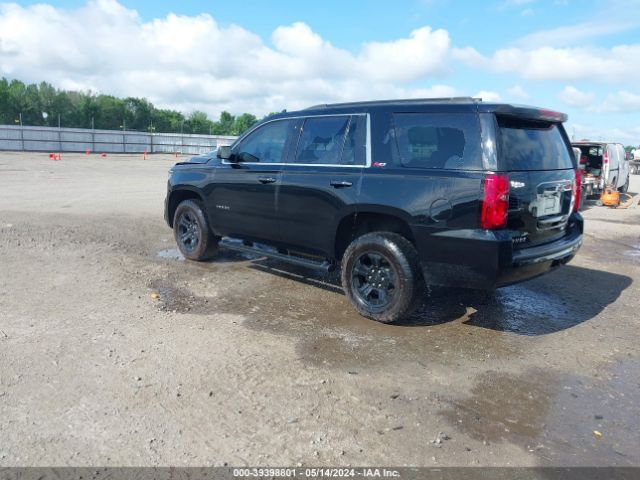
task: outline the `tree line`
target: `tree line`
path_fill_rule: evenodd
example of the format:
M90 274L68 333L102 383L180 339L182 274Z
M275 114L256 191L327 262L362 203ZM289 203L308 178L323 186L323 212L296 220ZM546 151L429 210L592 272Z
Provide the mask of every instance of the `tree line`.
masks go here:
M0 124L20 124L32 126L39 126L104 129L109 130L130 130L150 132L226 135L239 135L258 120L254 115L247 113L235 116L226 111L222 112L218 121L210 120L205 112L195 111L187 115L174 110L157 108L145 98L128 97L124 98L89 92L60 90L45 82L38 84L26 84L19 80L8 80L3 77L0 81Z

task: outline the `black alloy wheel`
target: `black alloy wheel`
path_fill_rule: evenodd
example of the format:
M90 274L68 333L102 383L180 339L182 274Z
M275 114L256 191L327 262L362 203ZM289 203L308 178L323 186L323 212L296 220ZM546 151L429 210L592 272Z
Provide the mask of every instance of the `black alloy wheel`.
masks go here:
M347 297L356 310L365 317L384 323L394 322L411 314L421 303L424 290L424 280L417 251L414 246L406 237L394 232L377 231L365 234L353 240L344 253L341 262L341 279L343 288Z
M397 275L389 259L379 252L375 252L370 251L362 254L355 260L351 279L353 290L371 311L382 310L392 302L397 290Z
M173 223L174 235L178 248L186 259L198 261L207 260L215 256L218 250L218 246L219 238L214 235L210 229L207 221L202 202L196 199L189 199L181 202L176 209Z
M200 241L200 227L194 214L192 211L186 210L180 216L178 220L178 240L180 243L181 248L190 253L196 249Z

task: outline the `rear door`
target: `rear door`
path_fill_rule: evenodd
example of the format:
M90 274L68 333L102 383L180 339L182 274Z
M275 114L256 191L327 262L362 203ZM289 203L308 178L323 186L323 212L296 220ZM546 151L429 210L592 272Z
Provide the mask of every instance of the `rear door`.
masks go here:
M280 219L281 241L291 246L303 246L309 250L329 255L333 250L337 225L342 215L355 205L360 189L362 171L366 164L367 118L365 114L353 115L334 115L306 117L300 120L299 127L300 133L284 170L278 197L278 215Z
M564 236L567 223L573 207L573 188L575 181L575 164L566 134L561 124L544 121L523 119L516 117L498 117L499 169L508 172L510 181L508 228L513 232L515 248L528 247L553 241Z
M606 144L606 151L608 155L609 163L609 173L607 179L607 183L613 185L617 188L619 183L620 173L620 163L619 152L616 144Z
M628 180L630 167L629 166L629 162L626 156L626 152L622 144L616 144L620 161L619 162L619 172L618 187L624 186Z

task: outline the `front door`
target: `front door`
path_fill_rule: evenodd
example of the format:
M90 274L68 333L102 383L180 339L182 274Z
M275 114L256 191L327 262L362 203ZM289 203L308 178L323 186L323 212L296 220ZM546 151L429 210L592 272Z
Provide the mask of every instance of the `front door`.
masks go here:
M276 213L276 193L281 181L284 162L286 157L294 121L285 119L272 121L262 125L248 135L232 148L231 159L223 161L223 165L217 169L215 179L207 193L207 205L211 223L215 231L230 236L270 241L276 241L279 235L278 220Z

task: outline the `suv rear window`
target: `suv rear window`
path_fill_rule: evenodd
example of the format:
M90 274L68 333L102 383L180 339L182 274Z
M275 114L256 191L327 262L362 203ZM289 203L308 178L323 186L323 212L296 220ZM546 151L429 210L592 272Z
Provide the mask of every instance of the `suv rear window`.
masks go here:
M518 119L503 117L498 117L500 144L499 155L502 169L508 171L557 170L574 168L569 148L566 144L559 124L529 120Z
M395 137L401 165L411 168L438 169L475 170L482 170L482 163L480 131L478 117L474 114L447 114L399 113L393 115Z

